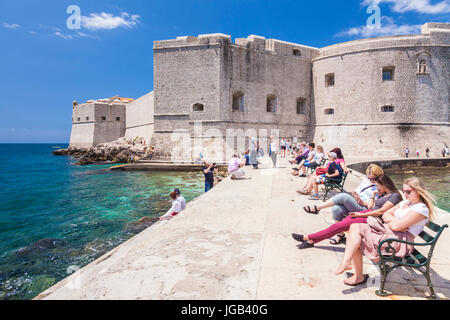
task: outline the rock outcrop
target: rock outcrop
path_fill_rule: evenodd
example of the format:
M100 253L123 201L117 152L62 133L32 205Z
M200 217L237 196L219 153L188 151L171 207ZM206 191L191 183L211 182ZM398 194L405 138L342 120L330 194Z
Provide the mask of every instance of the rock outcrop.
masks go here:
M58 156L63 155L69 155L78 159L79 159L78 165L85 165L100 161L110 161L116 163L128 163L145 159L151 160L153 156L153 148L145 145L142 138L129 139L122 137L115 141L98 145L94 147L88 148L70 147L66 149L59 149L54 151L53 154Z

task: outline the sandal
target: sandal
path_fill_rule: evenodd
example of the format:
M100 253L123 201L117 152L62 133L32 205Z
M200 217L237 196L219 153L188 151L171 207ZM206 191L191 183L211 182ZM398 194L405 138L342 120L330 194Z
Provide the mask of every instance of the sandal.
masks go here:
M346 239L345 235L341 236L343 235L336 235L338 236L338 240L334 239L332 239L330 240L330 244L335 245L341 244L342 243L346 243Z
M297 192L303 195L310 195L310 192L308 192L305 190L297 190Z
M367 274L362 275L364 276L364 279L361 281L357 283L353 284L346 283L344 280L344 284L348 285L349 286L353 286L353 287L358 285L363 284L367 282L369 278L369 275Z
M304 209L304 211L311 214L317 214L321 211L317 209L317 206L314 206L314 211L310 209L312 208L310 206L306 206L302 208Z
M318 194L314 194L308 199L311 200L320 200L321 199Z

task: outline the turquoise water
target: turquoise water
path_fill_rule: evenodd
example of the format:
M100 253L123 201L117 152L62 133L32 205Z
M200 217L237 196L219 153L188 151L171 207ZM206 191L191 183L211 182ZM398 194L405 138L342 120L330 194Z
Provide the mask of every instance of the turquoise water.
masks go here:
M126 227L128 223L136 221L145 216L160 216L170 208L169 193L178 186L188 202L204 192L204 179L202 173L134 172L108 171L109 165L74 166L76 160L70 157L58 157L51 154L54 145L33 144L27 145L0 144L0 202L0 299L30 299L68 275L68 268L82 267L131 237L138 231ZM51 242L42 242L36 246L36 240L57 239ZM67 145L56 145L62 147Z
M390 169L385 171L392 179L398 188L402 188L403 181L407 178L415 176L423 182L427 190L431 192L435 196L438 207L450 213L450 167L445 168L416 168L401 170Z

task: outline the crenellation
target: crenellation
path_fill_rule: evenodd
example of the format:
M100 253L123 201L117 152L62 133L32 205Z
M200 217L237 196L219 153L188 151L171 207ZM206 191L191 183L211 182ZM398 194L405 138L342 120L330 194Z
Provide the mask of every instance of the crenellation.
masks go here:
M278 129L280 136L313 141L329 149L340 146L345 154L363 152L368 155L373 154L391 156L401 151L401 147L407 145L411 148L423 148L433 140L435 146L444 146L449 135L450 67L450 23L428 23L422 26L422 34L379 37L352 41L319 48L253 35L232 41L231 36L219 33L194 36L182 36L170 40L154 41L154 92L145 99L146 103L132 109L128 106L127 115L138 126L145 123L154 125L146 129L158 154L175 159L190 160L198 155L194 153L187 155L175 150L176 142L172 141L173 134L181 132L205 141L203 155L218 160L210 137L214 135L216 143L223 138L227 129L255 132L262 130L263 139ZM85 120L83 125L74 123L74 128L84 128L87 136L97 134ZM86 106L74 106L74 115L77 119ZM145 122L134 114L146 114ZM136 127L127 123L127 130ZM79 135L82 130L74 129ZM224 144L217 149L223 150Z

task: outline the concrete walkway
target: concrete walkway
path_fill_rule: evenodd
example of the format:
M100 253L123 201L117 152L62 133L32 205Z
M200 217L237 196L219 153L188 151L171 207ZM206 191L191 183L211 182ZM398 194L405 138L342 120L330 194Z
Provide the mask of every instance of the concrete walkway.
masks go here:
M297 242L290 237L292 232L305 234L315 232L333 223L330 209L322 211L320 215L308 215L301 209L304 205L317 203L295 193L305 178L292 177L289 173L291 167L284 158L280 162L281 168L270 168L269 159L265 158L260 170L246 169L248 180L234 181L227 178L210 192L190 202L184 212L171 220L154 225L38 296L37 299L361 299L422 299L429 293L424 277L411 271L397 270L389 276L386 289L396 294L388 298L379 298L375 294L379 279L377 269L370 262L365 260L364 268L371 276L367 284L353 288L343 284L346 275L335 276L334 272L343 257L344 245L334 246L324 241L309 249L301 250L296 248ZM432 281L436 291L442 299L450 298L450 230L446 229L436 247L432 263ZM360 176L351 173L346 184L346 190L351 190L360 182ZM444 213L439 216L438 223L450 223L450 214Z

